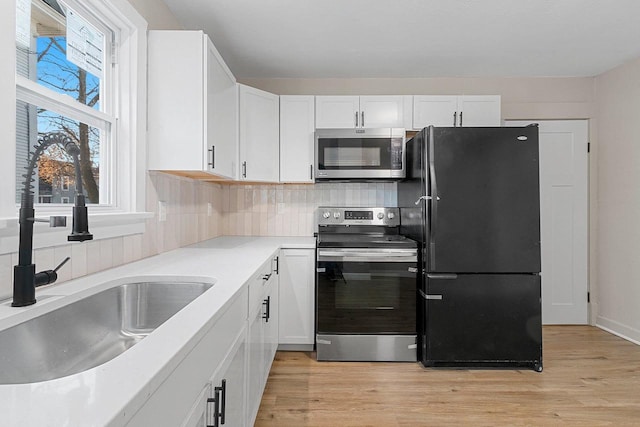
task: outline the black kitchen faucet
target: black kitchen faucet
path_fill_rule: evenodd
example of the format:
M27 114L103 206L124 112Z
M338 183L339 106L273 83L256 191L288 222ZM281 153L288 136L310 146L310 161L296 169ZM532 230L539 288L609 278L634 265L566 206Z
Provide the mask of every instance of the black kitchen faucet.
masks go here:
M65 259L54 270L46 270L36 273L35 266L32 261L33 243L33 232L34 222L38 221L49 222L51 227L66 226L66 216L54 216L47 220L40 220L35 218L33 187L32 183L38 159L49 146L56 144L60 145L73 158L76 180L76 191L73 210L72 232L68 237L68 241L79 241L92 240L93 236L88 229L88 219L83 190L80 165L79 161L80 149L71 139L68 135L61 133L50 133L40 137L27 167L21 199L21 206L19 212L19 222L20 226L18 264L14 266L13 298L12 307L21 307L36 304L35 288L44 285L57 281L57 272L70 258Z

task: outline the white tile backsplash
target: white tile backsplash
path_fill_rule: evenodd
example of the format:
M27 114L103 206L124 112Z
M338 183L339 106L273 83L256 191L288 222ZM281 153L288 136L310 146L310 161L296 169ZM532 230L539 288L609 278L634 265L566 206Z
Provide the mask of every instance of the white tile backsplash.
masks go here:
M397 187L395 183L324 183L312 185L231 185L223 187L221 196L223 216L224 235L256 235L265 236L274 235L311 236L315 230L315 212L318 206L343 206L366 207L382 206L393 207L397 205Z
M4 255L0 255L0 299L7 297L12 295L13 283L13 265L14 265L11 254L6 254Z
M88 274L88 270L87 253L88 242L82 242L80 243L68 245L71 250L71 264L72 278L80 277Z

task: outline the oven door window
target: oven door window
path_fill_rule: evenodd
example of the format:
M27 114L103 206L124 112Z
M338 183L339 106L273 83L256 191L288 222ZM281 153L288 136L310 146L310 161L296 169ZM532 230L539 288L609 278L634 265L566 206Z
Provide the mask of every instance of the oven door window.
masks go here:
M321 261L318 264L317 287L317 333L336 334L411 334L416 333L416 276L414 263L382 262L349 262Z

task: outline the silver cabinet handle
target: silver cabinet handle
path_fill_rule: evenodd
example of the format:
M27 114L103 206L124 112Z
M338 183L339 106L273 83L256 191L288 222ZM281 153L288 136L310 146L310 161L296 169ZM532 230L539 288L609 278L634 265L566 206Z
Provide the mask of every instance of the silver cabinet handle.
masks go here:
M361 114L361 127L363 127L364 129L365 124L364 115L364 111L362 111Z
M356 110L355 115L355 126L357 129L358 125L358 113Z
M313 181L313 164L311 164L310 167L310 180Z
M461 110L460 115L460 127L464 126L463 125L463 113Z
M457 112L454 112L453 123L454 128L456 126L457 118Z
M244 178L246 178L247 174L247 163L245 160L242 164L242 171L243 169L242 176Z

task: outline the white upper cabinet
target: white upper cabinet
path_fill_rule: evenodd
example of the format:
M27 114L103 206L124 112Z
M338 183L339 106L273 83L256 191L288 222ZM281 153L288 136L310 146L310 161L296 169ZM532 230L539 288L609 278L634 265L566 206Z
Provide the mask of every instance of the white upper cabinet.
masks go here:
M239 88L240 124L239 128L240 150L240 164L239 179L245 181L279 182L279 99L277 95L247 86L241 84Z
M501 126L500 95L474 96L416 95L414 99L413 111L413 129L420 129L431 125L441 127L463 126L468 127Z
M316 128L356 128L405 127L405 121L406 105L411 106L410 96L384 96L316 96Z
M207 112L208 124L207 129L208 153L209 157L207 165L213 173L230 178L235 178L237 174L238 142L238 88L235 78L216 49L211 41L207 37Z
M501 126L501 97L498 95L490 95L488 96L461 96L458 98L459 120L460 126L470 127Z
M236 80L207 36L201 31L149 31L148 44L148 153L149 169L173 171L204 172L226 178L234 178L237 158L237 97Z
M381 128L385 127L404 128L405 107L404 96L360 96L360 127L367 128Z
M314 154L315 108L315 96L280 96L280 182L301 182L305 183L314 182L313 172Z
M359 96L316 96L316 128L353 128L358 127L359 119Z

